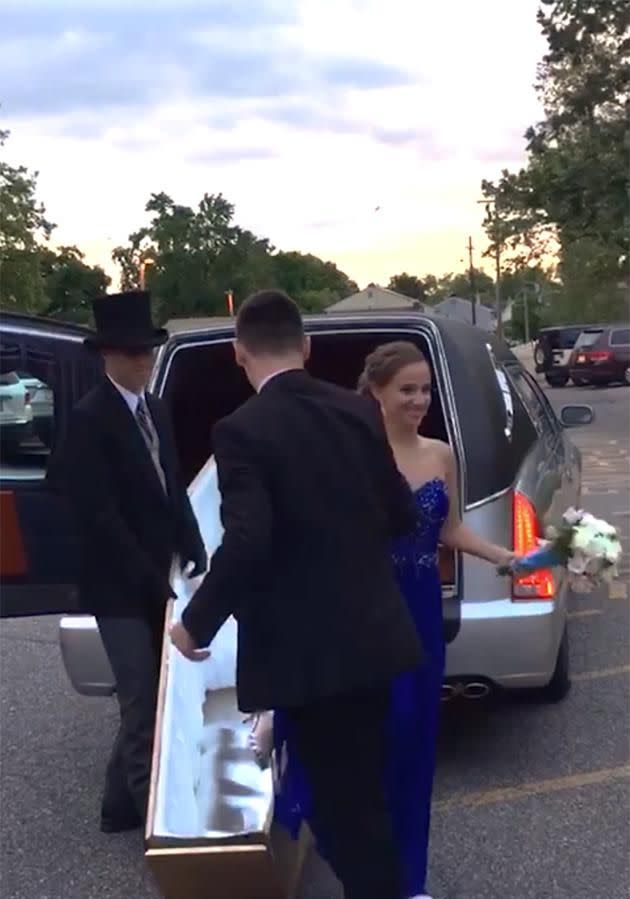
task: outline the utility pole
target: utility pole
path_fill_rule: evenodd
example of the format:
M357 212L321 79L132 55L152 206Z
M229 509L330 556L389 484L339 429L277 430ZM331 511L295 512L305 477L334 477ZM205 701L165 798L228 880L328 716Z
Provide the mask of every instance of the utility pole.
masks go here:
M476 202L482 204L488 209L492 206L494 207L495 239L494 249L495 255L495 315L497 322L497 336L501 338L503 334L503 329L501 303L501 248L499 239L498 226L499 221L496 200L494 199L483 199Z
M502 313L501 304L501 275L500 252L500 245L497 239L495 246L496 275L495 276L495 313L497 321L497 336L502 339L503 333ZM495 219L496 217L496 209L495 211Z
M477 324L476 303L475 275L473 261L473 250L472 237L469 236L467 245L469 258L469 276L471 296L472 320L473 327Z
M522 295L524 307L524 335L525 343L529 345L530 339L529 307L528 298L528 292L527 285L525 285L522 291Z

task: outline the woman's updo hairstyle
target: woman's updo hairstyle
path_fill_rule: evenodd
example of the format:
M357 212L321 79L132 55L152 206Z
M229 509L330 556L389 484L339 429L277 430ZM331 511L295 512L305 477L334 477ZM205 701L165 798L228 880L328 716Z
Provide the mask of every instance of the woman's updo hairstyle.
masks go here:
M357 387L359 393L368 396L372 394L374 388L383 388L404 368L409 365L426 362L426 358L419 348L413 343L408 341L397 341L384 344L378 347L366 357L364 369L359 379Z

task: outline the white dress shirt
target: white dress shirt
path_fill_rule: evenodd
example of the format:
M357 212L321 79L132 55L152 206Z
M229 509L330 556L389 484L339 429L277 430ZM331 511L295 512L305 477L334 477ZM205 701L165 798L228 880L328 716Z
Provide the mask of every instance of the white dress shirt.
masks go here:
M262 380L258 386L257 391L259 394L263 388L274 378L281 374L291 371L300 370L293 368L284 368L273 372Z
M111 382L124 399L135 419L136 416L137 408L140 396L145 396L144 391L139 394L133 392L116 382L109 374L108 377Z

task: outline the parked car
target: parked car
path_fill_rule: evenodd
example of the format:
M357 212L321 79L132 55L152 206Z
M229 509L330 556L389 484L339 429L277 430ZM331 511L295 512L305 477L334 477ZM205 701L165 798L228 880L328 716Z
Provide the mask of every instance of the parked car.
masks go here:
M574 324L547 327L540 330L534 352L535 369L538 374L543 373L548 384L553 387L563 387L568 383L570 375L569 364L572 350L585 325Z
M54 410L53 391L49 386L39 379L29 374L20 372L18 375L30 398L30 404L32 409L33 431L45 447L50 449L52 445L54 422Z
M11 371L0 374L0 447L4 452L13 453L17 451L24 440L32 434L32 420L33 416L29 393L15 371Z
M532 549L546 525L558 524L565 509L580 502L581 456L566 435L568 426L590 423L594 415L588 406L565 406L558 420L542 390L504 343L468 324L418 313L380 313L374 312L306 318L312 341L311 372L347 387L354 387L367 354L379 343L402 338L416 342L432 364L436 396L423 427L425 434L451 443L459 464L461 512L466 522L491 541L510 543L519 554ZM562 570L542 571L524 578L499 578L492 566L445 549L439 554L444 598L444 626L448 649L444 697L480 698L496 688L534 689L550 701L563 697L570 686L567 614L568 586ZM208 546L216 540L218 496L213 478L212 425L249 397L251 389L232 356L233 320L210 319L191 328L184 323L175 324L156 362L152 388L170 406L181 463ZM1 609L4 616L77 611L74 584L76 546L64 503L41 483L36 492L30 484L3 482L2 529L8 528L18 550L3 559ZM82 329L57 323L28 324L22 318L6 314L0 317L0 338L7 336L27 354L34 349L60 359L59 372L66 374L55 397L59 419L66 420L68 409L98 376L93 355L82 349ZM116 687L92 616L68 614L60 622L60 642L66 670L75 688L85 695L110 695Z
M571 354L569 365L572 380L578 385L604 385L620 382L630 385L630 325L627 323L602 326L591 326L584 329L578 338Z

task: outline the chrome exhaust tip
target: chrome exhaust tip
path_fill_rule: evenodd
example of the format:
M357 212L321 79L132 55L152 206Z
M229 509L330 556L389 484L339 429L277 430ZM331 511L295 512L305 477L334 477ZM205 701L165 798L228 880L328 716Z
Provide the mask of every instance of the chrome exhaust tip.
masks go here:
M485 698L490 692L490 688L488 684L481 682L471 681L464 686L463 693L464 698L471 700L479 700Z
M441 702L449 702L457 696L459 691L455 685L451 684L443 684L441 694Z

